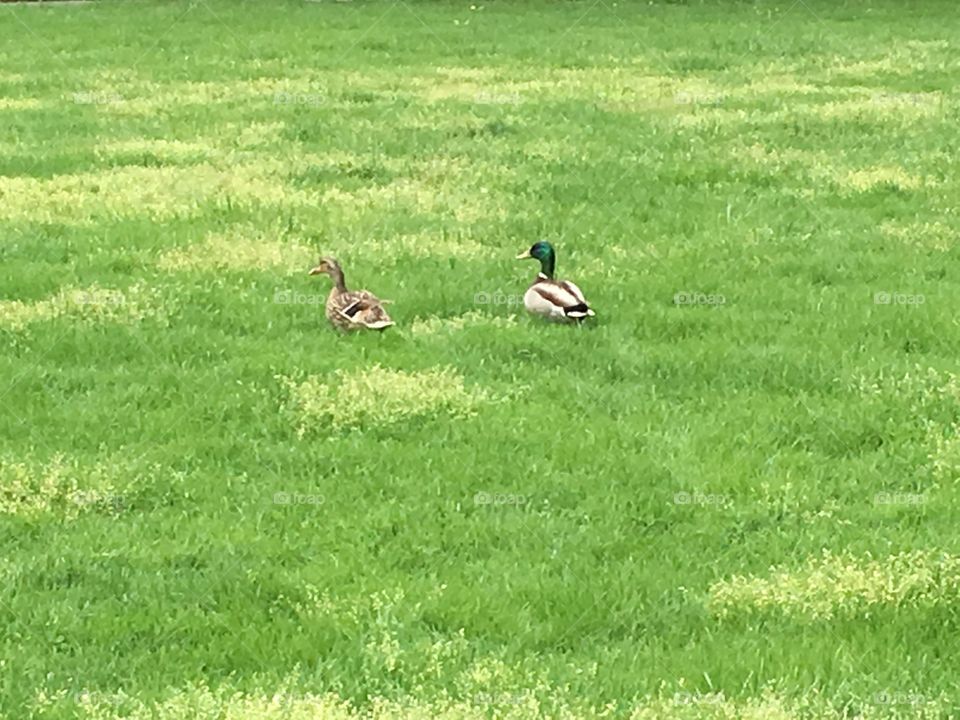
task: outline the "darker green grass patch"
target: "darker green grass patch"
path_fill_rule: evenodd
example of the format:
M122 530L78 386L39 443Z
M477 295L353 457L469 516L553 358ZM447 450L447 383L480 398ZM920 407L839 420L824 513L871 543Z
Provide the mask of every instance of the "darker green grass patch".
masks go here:
M310 166L303 171L292 176L291 180L298 186L309 188L321 188L333 186L348 188L353 188L371 185L379 186L386 185L396 176L375 160L368 162L341 162Z

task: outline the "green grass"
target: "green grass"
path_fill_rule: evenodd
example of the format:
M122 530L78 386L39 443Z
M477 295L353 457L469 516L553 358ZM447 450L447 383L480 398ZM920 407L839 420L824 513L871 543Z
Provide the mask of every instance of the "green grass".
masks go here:
M954 373L958 340L957 21L953 2L470 2L246 3L210 1L0 7L0 534L0 717L49 719L564 718L952 718L958 701L960 382ZM577 281L598 312L583 328L542 325L516 304L535 268L511 258L543 236L557 245L559 274ZM389 298L397 326L383 335L338 336L322 318L327 281L305 274L320 253L339 256L350 283Z

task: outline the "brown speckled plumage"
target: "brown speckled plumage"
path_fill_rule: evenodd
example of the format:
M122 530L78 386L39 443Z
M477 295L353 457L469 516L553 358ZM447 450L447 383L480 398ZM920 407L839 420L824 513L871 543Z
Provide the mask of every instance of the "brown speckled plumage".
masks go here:
M345 331L364 329L382 330L394 324L383 306L385 302L366 290L351 291L347 289L342 269L335 259L328 257L321 259L319 264L309 272L313 275L327 273L333 281L333 286L326 302L325 315L335 328Z

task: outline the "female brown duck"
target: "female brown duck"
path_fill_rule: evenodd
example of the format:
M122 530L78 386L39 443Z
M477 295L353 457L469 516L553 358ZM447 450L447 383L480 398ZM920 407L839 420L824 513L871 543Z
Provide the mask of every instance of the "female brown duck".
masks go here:
M339 264L333 257L323 257L317 266L310 270L309 275L328 274L334 283L326 302L326 316L335 328L345 331L361 329L382 330L394 324L383 306L385 302L366 290L351 291L347 289L343 272Z

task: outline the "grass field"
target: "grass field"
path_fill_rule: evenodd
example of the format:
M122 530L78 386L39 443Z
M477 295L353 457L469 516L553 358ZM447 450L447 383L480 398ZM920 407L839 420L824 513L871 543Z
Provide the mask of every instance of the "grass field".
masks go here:
M319 718L948 718L960 713L960 517L960 381L956 372L960 283L958 16L953 2L612 2L245 2L203 1L0 6L0 627L0 715L3 719L300 720ZM536 267L512 258L542 237L558 246L560 275L576 280L598 312L589 327L548 326L527 316L518 302ZM341 258L349 282L389 298L397 326L383 334L338 336L322 318L329 281L306 276L321 252Z

